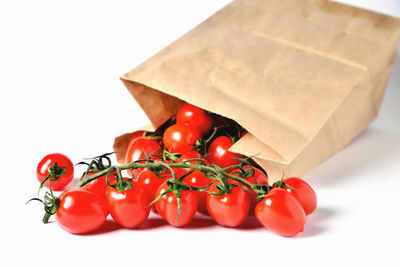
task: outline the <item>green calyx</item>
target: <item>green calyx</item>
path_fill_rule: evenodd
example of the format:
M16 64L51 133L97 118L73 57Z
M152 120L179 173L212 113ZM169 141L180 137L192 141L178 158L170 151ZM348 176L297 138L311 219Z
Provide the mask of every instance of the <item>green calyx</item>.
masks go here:
M55 214L59 206L60 202L59 198L54 195L51 189L49 190L51 191L46 192L43 198L43 200L39 198L33 198L29 200L26 204L30 202L31 201L37 201L41 202L44 206L45 214L42 220L43 223L47 223L51 216Z
M50 182L53 181L57 181L59 178L61 176L67 172L66 167L59 166L56 161L54 164L48 167L48 171L49 173L46 178L42 181L39 187L39 191Z

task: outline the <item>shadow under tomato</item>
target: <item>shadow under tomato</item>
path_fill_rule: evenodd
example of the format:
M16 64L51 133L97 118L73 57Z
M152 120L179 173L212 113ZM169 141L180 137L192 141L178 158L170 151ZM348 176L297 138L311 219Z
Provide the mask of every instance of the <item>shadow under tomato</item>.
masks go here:
M298 234L298 237L310 237L314 236L319 235L327 231L329 229L325 226L329 224L324 224L324 220L325 221L336 214L337 212L331 209L332 208L321 207L317 207L317 209L311 214L307 216L306 224L305 225L304 230L303 232Z
M253 230L263 228L263 226L258 220L255 216L248 216L244 222L235 229L246 230Z
M208 216L202 216L196 215L188 225L179 228L182 229L198 229L210 227L216 225L215 221L210 217Z

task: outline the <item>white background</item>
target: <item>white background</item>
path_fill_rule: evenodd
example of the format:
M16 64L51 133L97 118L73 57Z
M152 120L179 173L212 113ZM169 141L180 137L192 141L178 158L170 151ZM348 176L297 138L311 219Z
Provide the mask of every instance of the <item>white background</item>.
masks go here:
M1 181L1 241L0 266L37 266L45 264L52 266L65 266L91 264L122 266L172 265L201 266L233 263L251 265L331 266L367 263L389 266L399 265L398 244L400 236L400 174L400 56L396 57L395 63L379 117L364 133L344 149L304 176L315 189L319 199L318 209L308 219L304 233L295 238L284 238L273 234L257 224L256 220L250 220L240 229L229 229L218 226L208 219L197 218L190 228L176 229L167 225L157 216L153 217L140 229L131 230L121 229L110 221L105 229L92 235L80 236L67 234L54 223L46 225L41 224L42 209L38 203L24 204L26 200L35 196L38 184L35 175L36 164L46 153L63 152L76 162L88 157L111 151L114 137L131 130L147 122L146 117L118 79L122 75L164 47L225 5L227 0L189 1L106 1L47 1L0 1L0 55ZM368 1L345 1L346 2L400 17L400 0Z

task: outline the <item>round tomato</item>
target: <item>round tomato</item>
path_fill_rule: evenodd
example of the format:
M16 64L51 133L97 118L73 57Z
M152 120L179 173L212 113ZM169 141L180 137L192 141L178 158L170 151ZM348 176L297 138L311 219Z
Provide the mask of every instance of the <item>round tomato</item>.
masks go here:
M291 187L283 186L283 188L297 199L302 206L306 214L307 215L311 214L316 208L317 204L317 198L315 192L310 185L303 180L299 178L295 177L289 177L291 178L282 179L284 183L290 186Z
M268 229L282 236L294 236L303 231L306 219L305 213L302 207L295 197L294 197L284 189L280 188L273 188L256 206L255 213L258 220L262 224Z
M168 193L163 196L155 203L158 213L170 224L176 227L181 227L187 225L192 219L196 213L198 201L197 196L193 191L185 190L180 192L181 202L181 211L178 218L178 201L176 195L173 193ZM156 193L157 197L168 190L168 184L166 180L158 189Z
M176 119L177 124L194 127L198 129L201 135L203 135L211 130L211 129L213 125L212 118L202 109L196 106L192 105L188 103L184 103L177 112Z
M51 181L51 180L55 178L50 178L50 181L45 185L53 190L60 190L70 183L73 178L74 172L74 168L73 164L70 159L66 156L60 153L54 153L45 156L39 163L36 170L38 180L41 183L48 177L49 173L49 169L52 169L52 173L56 173L62 171L62 169L65 169L65 173L59 176L56 181Z
M229 149L233 144L231 139L226 136L220 136L215 139L210 145L208 149L206 158L211 164L215 164L222 168L225 168L230 166L239 164L240 162L236 159L234 158L244 158L244 156L240 154L228 151Z
M193 165L202 165L202 163L195 159L201 159L206 163L204 164L209 165L209 163L204 159L202 159L200 154L196 151L190 151L180 156L179 160L176 162L179 163L186 162L186 164ZM174 172L175 171L177 178L178 178L189 172L193 170L194 169L188 168L173 168Z
M236 169L232 170L231 174L236 175L253 184L257 184L262 185L268 185L268 179L266 174L259 169L255 167L251 166L251 167L253 171L254 172L252 176L247 177L243 177L239 174L241 173L240 169ZM250 210L249 214L254 216L254 211L256 203L257 194L253 192L251 192L245 191L248 193L250 201ZM249 166L248 165L243 167L244 170L248 170Z
M150 202L147 193L143 188L138 182L131 182L133 187L132 189L126 189L122 192L115 188L108 186L105 193L109 211L112 217L116 222L124 227L129 228L133 228L138 226L145 222L148 217L150 210L148 206Z
M160 144L156 141L148 137L137 137L129 143L125 158L125 163L130 163L134 161L146 159L146 155L151 157L149 158L156 161L159 160L163 150ZM127 173L136 177L144 168L138 168L140 169L127 170Z
M144 170L133 180L135 181L142 185L143 189L147 192L150 202L154 200L156 196L156 192L157 190L164 181L172 177L166 177L160 178L162 177L157 177L156 174L149 170ZM151 210L155 212L157 212L156 208L154 203L152 206L151 204Z
M216 222L221 225L231 227L236 227L243 223L248 215L249 210L250 202L248 195L244 189L239 186L231 186L231 194L226 194L219 196L215 196L208 194L206 198L206 202L207 208L209 213ZM218 193L218 188L216 187L219 182L215 182L210 186L209 191L214 193ZM231 184L238 184L232 181Z
M201 138L201 136L197 128L178 124L174 124L165 130L163 137L163 142L166 148L171 152L184 154L190 151L194 150L194 145L197 140Z
M84 188L90 191L98 194L103 197L105 196L105 192L107 187L108 187L106 180L106 175L103 175L85 184L83 187ZM110 184L115 184L116 182L116 175L118 174L110 174L109 176L109 180ZM88 173L87 176L91 176L97 173L98 172L91 172L93 173ZM81 180L84 178L83 176Z
M72 188L65 191L59 196L59 206L56 212L56 220L59 226L70 233L79 234L87 233L95 230L101 227L104 223L108 214L107 205L104 199L97 194L89 191L83 188Z

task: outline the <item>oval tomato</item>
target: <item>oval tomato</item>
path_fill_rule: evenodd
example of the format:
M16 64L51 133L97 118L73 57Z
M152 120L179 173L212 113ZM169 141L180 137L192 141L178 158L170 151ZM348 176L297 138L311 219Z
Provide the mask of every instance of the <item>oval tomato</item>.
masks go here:
M41 184L49 174L49 167L51 168L56 162L59 170L61 167L67 171L64 174L60 175L57 181L50 181L45 185L53 190L60 190L69 184L73 178L74 172L74 168L73 164L70 159L66 156L60 153L54 153L45 156L39 163L36 170L38 180ZM53 177L49 180L54 179Z
M219 196L215 196L208 194L206 198L206 202L207 208L209 213L216 222L221 225L231 227L236 227L243 223L247 216L249 211L250 201L248 195L244 189L239 186L232 186L230 194L226 194ZM214 193L218 193L218 188L215 186L220 182L216 182L210 186L209 191ZM235 182L230 182L233 184L238 184Z
M106 175L104 175L100 177L85 184L83 187L84 188L90 191L98 194L103 197L105 196L105 192L107 187L108 187L106 180ZM116 175L118 174L110 174L109 176L109 180L110 184L115 184L116 182ZM97 173L98 172L90 172L92 173L88 173L87 176L91 176ZM81 180L84 178L83 176Z
M181 192L181 211L179 216L177 220L178 212L178 203L175 193L170 193L166 194L159 199L155 204L158 212L168 223L176 227L181 227L187 225L192 219L196 213L198 201L197 195L192 191L185 190ZM168 187L167 180L157 189L156 195L158 196L167 191Z
M179 153L184 154L190 151L194 150L194 146L197 140L201 138L201 136L197 128L178 124L174 124L165 130L163 137L163 142L166 148L170 151L174 153Z
M211 129L213 125L212 118L202 109L196 106L192 105L188 103L184 103L177 112L176 119L177 124L194 127L198 129L201 135L203 135L211 130Z
M240 174L240 169L234 169L229 173L238 176L243 179L253 184L257 184L262 185L268 185L268 178L266 174L259 169L253 166L250 167L253 169L254 173L252 176L246 177L242 177ZM256 203L257 193L245 191L248 193L250 201L250 210L249 214L254 216L254 211ZM249 166L248 165L243 167L243 169L248 170Z
M307 215L311 214L316 208L317 204L317 198L315 192L310 185L303 180L299 178L295 177L292 177L284 179L283 178L283 182L289 185L291 187L283 186L283 188L297 199L302 206L306 214Z
M295 197L294 197L284 189L280 188L273 188L256 206L255 213L258 220L262 224L268 229L280 235L289 237L294 236L303 231L306 219L305 213L302 207Z
M149 170L144 170L133 180L135 181L142 185L143 189L147 192L150 202L154 200L155 199L157 190L164 181L172 177L166 177L160 178L162 177L157 177L156 174ZM151 210L155 212L157 212L156 208L154 203L152 206L151 204Z
M59 206L56 212L56 220L59 226L70 233L79 234L87 233L95 230L101 227L104 223L108 214L107 205L104 199L97 194L89 191L83 188L72 188L65 191L59 196Z
M236 159L234 158L242 158L246 157L240 154L228 151L229 149L233 144L231 139L226 136L220 136L215 139L210 145L208 149L206 158L211 164L213 163L217 165L222 168L225 168L230 166L239 164L240 162Z
M163 150L160 144L156 141L150 138L146 137L138 137L133 139L129 145L126 153L125 160L126 163L130 163L134 161L146 159L146 155L148 156L151 154L150 158L156 161L159 160ZM140 169L127 170L127 174L136 176L144 169L142 168L138 168Z
M115 188L108 186L105 193L109 211L113 219L119 224L124 227L129 228L137 227L138 226L145 222L148 217L150 210L148 206L150 202L147 193L143 188L138 182L131 182L133 187L132 189L127 189L122 192Z

